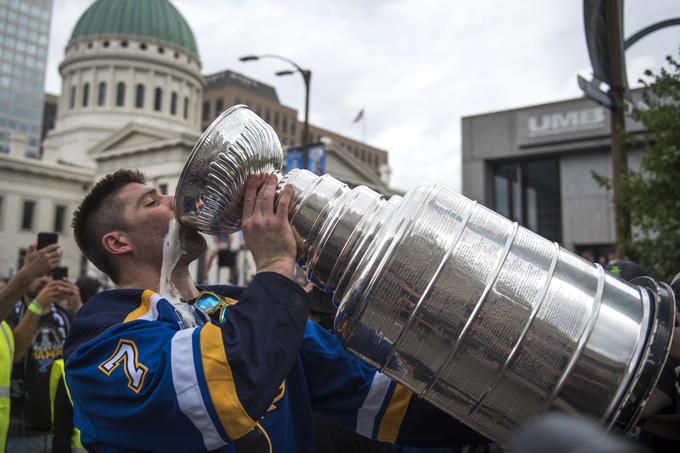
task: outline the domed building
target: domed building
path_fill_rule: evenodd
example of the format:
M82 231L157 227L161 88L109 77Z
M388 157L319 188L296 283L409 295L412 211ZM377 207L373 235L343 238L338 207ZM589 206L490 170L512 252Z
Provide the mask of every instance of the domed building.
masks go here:
M97 0L80 16L65 50L64 60L58 67L63 80L55 129L50 132L44 146L46 160L57 160L94 169L97 176L122 167L138 168L148 173L153 183L166 184L178 177L187 154L200 134L199 110L203 84L200 60L194 36L185 19L168 0Z
M76 247L69 224L73 212L93 183L103 175L121 168L134 168L143 171L151 184L168 193L173 193L185 161L201 132L199 112L204 82L201 73L201 64L194 36L185 19L168 0L95 0L82 15L73 30L59 68L62 79L62 87L55 127L43 142L43 159L26 158L25 145L10 147L10 154L0 154L0 230L3 239L0 243L0 278L8 277L17 269L28 244L35 242L37 233L43 231L57 231L64 255L63 265L69 267L72 278L85 273L98 274Z

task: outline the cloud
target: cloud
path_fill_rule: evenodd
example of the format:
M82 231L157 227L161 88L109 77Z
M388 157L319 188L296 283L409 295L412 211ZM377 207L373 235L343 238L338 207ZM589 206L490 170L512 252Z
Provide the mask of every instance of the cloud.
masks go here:
M463 116L580 96L576 81L576 73L591 68L585 45L581 0L549 2L538 0L518 2L497 1L461 2L426 0L336 0L332 1L296 0L281 1L269 0L173 0L194 31L206 74L230 68L276 87L281 101L303 113L304 91L300 77L274 77L273 72L286 68L284 63L268 60L245 64L238 61L241 55L270 53L287 56L313 72L310 101L310 122L361 140L364 126L351 123L360 108L365 108L367 142L390 151L393 186L405 190L424 182L437 182L459 190L461 185L461 140L460 123ZM47 85L49 91L58 91L60 83L56 69L74 23L90 2L83 0L55 0ZM679 15L680 7L675 0L654 1L630 0L626 2L626 35L655 21ZM628 70L636 81L646 64L660 64L671 42L679 43L680 31L669 32L662 43L651 39L630 52Z

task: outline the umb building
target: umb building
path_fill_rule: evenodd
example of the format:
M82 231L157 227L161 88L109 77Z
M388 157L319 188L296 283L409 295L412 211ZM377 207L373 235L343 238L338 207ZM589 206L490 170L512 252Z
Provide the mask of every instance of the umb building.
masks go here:
M564 101L466 117L462 119L463 193L541 235L577 252L591 250L596 255L606 255L615 241L615 223L611 193L597 184L592 172L611 177L610 128L609 111L585 98ZM636 168L641 151L629 149L629 166ZM627 131L641 132L640 125L627 120Z

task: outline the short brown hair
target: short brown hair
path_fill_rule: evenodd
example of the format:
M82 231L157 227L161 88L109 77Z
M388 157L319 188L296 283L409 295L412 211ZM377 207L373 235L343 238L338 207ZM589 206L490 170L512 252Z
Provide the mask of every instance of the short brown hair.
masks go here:
M145 176L141 172L134 170L121 169L104 177L96 183L80 204L73 214L72 227L74 231L75 240L82 253L99 269L108 275L114 282L118 284L118 273L110 258L110 254L102 247L101 238L107 233L113 230L127 230L127 224L123 216L124 204L116 196L117 191L126 184L134 183L145 184Z

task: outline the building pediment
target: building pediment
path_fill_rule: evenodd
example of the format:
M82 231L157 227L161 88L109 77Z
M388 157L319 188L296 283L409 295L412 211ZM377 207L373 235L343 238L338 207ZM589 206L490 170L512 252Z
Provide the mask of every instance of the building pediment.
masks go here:
M387 196L402 193L391 188L384 183L376 172L369 166L353 156L346 150L334 143L326 144L327 158L330 162L327 163L329 173L344 182L352 186L364 185Z
M189 134L168 129L163 129L136 122L132 122L127 124L104 140L88 150L88 153L93 159L98 160L120 155L149 151L174 145L182 142L191 147L200 135Z

